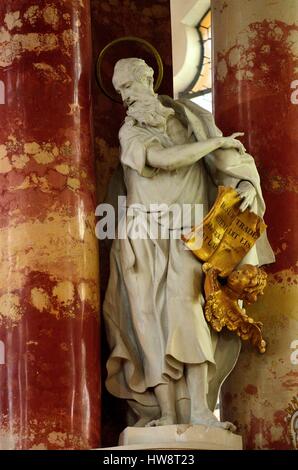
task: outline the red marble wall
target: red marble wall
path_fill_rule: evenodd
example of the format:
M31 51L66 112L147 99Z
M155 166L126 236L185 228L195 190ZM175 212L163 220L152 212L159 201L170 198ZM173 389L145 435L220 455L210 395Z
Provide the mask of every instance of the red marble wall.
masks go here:
M91 42L89 0L7 0L0 3L0 79L4 85L5 103L0 105L0 245L1 254L0 277L0 343L4 348L5 357L0 360L0 448L35 449L89 448L99 446L99 384L98 257L97 242L94 232L95 184L91 129Z
M93 57L95 65L98 55L104 46L114 39L124 36L136 36L147 40L159 51L164 65L164 78L159 93L172 95L172 60L171 37L170 0L91 0L93 44ZM119 162L119 151L118 132L126 113L123 107L106 97L94 82L93 96L95 151L97 170L98 196L98 203L104 199L110 179ZM125 418L126 406L124 402L115 399L104 392L103 397L103 445L116 445L118 436L125 426ZM108 245L101 243L101 286L103 299L108 276L109 266ZM138 56L141 52L141 58L149 60L151 66L155 66L154 60L143 50L130 44L124 45L117 52L122 57ZM106 83L109 87L109 77L111 78L114 64L113 57L107 55L107 59L103 64L103 72L106 77ZM107 346L104 342L103 365L107 358Z

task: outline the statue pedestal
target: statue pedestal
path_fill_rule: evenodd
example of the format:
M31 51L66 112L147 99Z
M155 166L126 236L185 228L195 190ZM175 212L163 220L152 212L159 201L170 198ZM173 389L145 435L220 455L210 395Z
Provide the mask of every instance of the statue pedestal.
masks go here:
M149 427L127 427L120 435L118 449L183 449L212 450L242 450L242 437L224 429L213 427L208 427L201 425L167 425L169 426Z

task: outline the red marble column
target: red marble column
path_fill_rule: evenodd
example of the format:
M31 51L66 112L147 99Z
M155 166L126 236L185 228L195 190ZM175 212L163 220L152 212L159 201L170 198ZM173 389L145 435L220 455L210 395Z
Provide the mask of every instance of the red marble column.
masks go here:
M0 277L0 449L81 449L99 446L99 378L98 261L97 242L94 230L95 188L94 165L92 148L90 83L91 75L91 40L89 0L83 0L25 0L8 0L0 4L0 82L4 91L5 103L0 105L0 245L1 254Z
M264 334L269 346L265 355L260 355L247 345L243 347L239 361L223 388L222 400L223 418L235 422L244 438L246 449L289 449L298 447L298 372L297 347L298 343L297 288L298 281L297 268L297 204L298 182L297 163L298 137L298 108L294 93L295 81L298 77L298 6L296 1L280 0L273 2L269 0L213 0L212 5L214 40L214 60L215 64L214 83L215 113L218 126L227 134L237 131L245 131L244 142L249 152L255 157L260 173L267 210L265 219L268 225L268 235L276 255L276 263L267 267L269 282L265 296L251 309L264 324Z

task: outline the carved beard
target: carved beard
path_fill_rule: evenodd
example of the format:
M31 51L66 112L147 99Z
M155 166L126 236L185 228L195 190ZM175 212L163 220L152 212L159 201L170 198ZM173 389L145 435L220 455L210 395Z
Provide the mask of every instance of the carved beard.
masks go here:
M127 116L133 117L139 124L144 127L148 126L155 127L166 127L166 124L168 117L175 114L174 109L166 107L162 105L156 96L150 96L136 101L131 105L129 107L127 111Z

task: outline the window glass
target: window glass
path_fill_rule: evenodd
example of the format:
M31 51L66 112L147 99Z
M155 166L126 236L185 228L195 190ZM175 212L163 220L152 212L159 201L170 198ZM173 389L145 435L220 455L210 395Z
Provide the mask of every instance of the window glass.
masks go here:
M200 58L200 62L198 65L198 71L194 79L188 88L181 93L180 96L188 98L212 112L212 81L211 58L212 41L211 32L211 10L208 10L201 19L197 27L199 38L201 51Z

